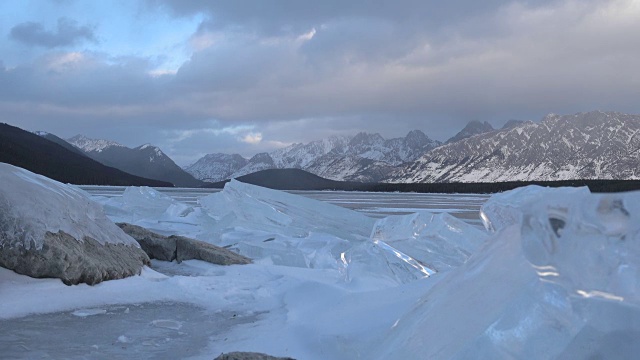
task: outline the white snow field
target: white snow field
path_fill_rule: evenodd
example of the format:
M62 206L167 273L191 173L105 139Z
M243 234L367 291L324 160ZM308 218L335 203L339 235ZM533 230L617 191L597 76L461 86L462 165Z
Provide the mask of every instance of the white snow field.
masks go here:
M221 192L182 199L178 192L168 195L149 188L86 188L111 220L139 225L160 233L188 236L229 248L255 260L251 265L220 266L193 260L180 263L155 261L138 276L91 285L66 286L56 279L32 279L0 268L0 358L15 359L213 358L223 352L254 351L300 359L558 359L638 358L640 354L640 223L640 193L596 195L585 189L552 189L529 187L492 196L477 212L483 196L432 195L437 201L430 205L392 200L420 198L419 194L362 194L328 192L318 195L353 208L361 207L359 212L294 194L265 189L233 181ZM469 215L473 208L488 230L480 229ZM383 208L373 218L371 208ZM374 201L351 201L367 197ZM385 217L381 213L403 213ZM434 214L422 209L432 206Z

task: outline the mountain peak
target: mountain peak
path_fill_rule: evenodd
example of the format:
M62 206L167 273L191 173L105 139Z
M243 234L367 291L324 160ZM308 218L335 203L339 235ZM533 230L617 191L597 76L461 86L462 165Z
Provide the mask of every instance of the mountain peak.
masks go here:
M71 138L67 139L69 143L81 149L86 152L101 152L106 148L112 146L123 147L125 146L116 142L107 140L99 139L92 139L80 134L79 134Z
M510 119L502 126L501 130L505 130L513 128L518 126L526 122L527 121L522 120Z
M446 141L446 143L451 143L476 135L481 134L495 130L491 124L486 121L485 122L481 122L477 120L472 120L459 132L453 137Z
M412 130L405 136L405 140L410 146L415 147L419 147L423 146L429 142L430 142L430 140L423 131L417 130Z

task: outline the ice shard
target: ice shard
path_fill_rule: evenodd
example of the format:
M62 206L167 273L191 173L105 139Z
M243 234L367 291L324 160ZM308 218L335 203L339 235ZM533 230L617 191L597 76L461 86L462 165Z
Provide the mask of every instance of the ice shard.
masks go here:
M509 191L492 195L488 201L481 207L480 217L488 231L495 232L510 225L519 224L522 219L522 210L524 205L540 199L553 199L556 195L567 196L575 195L578 196L590 193L588 187L571 188L573 187L553 188L549 188L538 186L526 186Z
M498 195L492 203L488 218L498 232L464 264L446 274L444 278L427 291L413 310L398 320L385 342L372 352L371 358L398 359L415 358L450 359L484 358L543 359L597 358L637 358L640 346L636 340L640 334L640 193L596 195L581 189L557 189L549 191L535 187Z
M465 262L468 258L487 239L488 234L446 213L438 214L422 211L413 214L390 216L377 221L371 235L372 240L383 242L411 257L430 269L442 272L458 266Z
M214 219L205 214L202 210L175 200L168 196L150 187L127 187L121 197L117 197L102 199L97 199L103 206L106 213L114 222L123 222L138 225L166 235L184 235L193 236L204 231L209 228L215 223Z
M219 220L218 230L223 231L230 228L239 227L269 232L295 237L305 237L312 233L325 233L342 239L361 241L368 238L375 220L364 215L344 208L280 191L254 186L233 180L226 184L224 190L200 199L200 203L210 215Z

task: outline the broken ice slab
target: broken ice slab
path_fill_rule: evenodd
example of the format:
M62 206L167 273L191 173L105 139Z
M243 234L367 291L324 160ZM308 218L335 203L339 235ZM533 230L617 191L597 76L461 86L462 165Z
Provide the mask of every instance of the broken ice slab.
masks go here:
M375 220L357 212L334 205L280 191L255 186L233 180L225 185L223 191L212 194L199 200L203 208L218 221L215 230L220 233L235 227L270 232L295 237L307 237L311 232L328 234L346 240L362 241L368 238Z
M404 253L429 268L439 272L448 270L463 264L474 251L487 240L488 234L446 213L438 214L422 211L413 214L389 216L377 221L371 235L371 239L376 242L381 241Z
M492 196L481 210L488 226L496 230L510 226L517 226L521 230L523 253L544 280L559 284L572 294L585 297L623 298L627 301L640 302L640 192L613 194L591 194L587 188L559 188L553 189L530 186Z
M559 285L575 296L586 297L596 297L634 303L640 306L640 192L621 194L558 194L552 199L545 198L523 207L522 242L526 258L533 264L542 278Z
M432 271L408 256L381 241L377 244L370 239L375 220L356 212L333 205L295 195L242 183L234 180L227 184L224 190L200 200L207 212L218 221L217 228L220 245L225 246L259 262L264 261L278 265L339 270L345 272L345 279L350 281L356 278L369 276L375 278L387 277L391 284L405 283L428 275Z
M537 189L530 189L528 200L516 197L514 203L503 202L508 209L501 214L516 212L515 223L500 230L464 264L448 273L424 295L416 307L397 322L386 341L372 352L372 358L398 359L411 358L517 358L555 359L582 358L636 358L640 348L635 340L640 333L640 250L640 193L598 195L577 191L555 191L545 196ZM515 195L507 193L502 199Z
M522 219L522 210L528 203L542 199L552 200L556 195L565 196L579 196L591 193L587 187L580 187L576 188L570 187L550 188L532 185L530 186L522 187L509 191L492 195L481 208L480 215L486 229L491 232L496 232L508 226L521 223Z
M375 278L378 283L381 279L386 280L388 286L391 286L403 284L433 275L435 271L423 265L419 262L409 256L381 241L369 241L358 244L340 255L344 267L344 280L348 283L355 282L362 282L369 278Z
M97 199L103 206L106 213L113 222L124 222L141 226L163 234L185 234L185 231L192 232L188 235L194 235L212 226L215 222L212 218L205 214L202 210L177 201L166 195L150 187L127 187L121 197Z

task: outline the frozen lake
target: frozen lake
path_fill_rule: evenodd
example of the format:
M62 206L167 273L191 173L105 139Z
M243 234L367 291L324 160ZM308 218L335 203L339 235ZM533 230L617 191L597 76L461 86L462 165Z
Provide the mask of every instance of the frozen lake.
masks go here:
M377 342L384 338L386 331L431 283L419 280L401 287L387 289L388 284L376 276L364 282L345 283L341 271L331 269L278 266L262 262L250 266L224 267L193 261L169 263L153 260L151 268L167 277L159 278L144 276L104 283L94 287L83 285L68 287L53 279L44 280L26 279L8 271L0 271L0 284L12 284L12 294L4 294L18 306L36 310L50 303L66 309L0 320L0 358L23 359L94 359L212 358L227 350L250 350L257 344L276 353L287 354L289 350L322 358L352 358L369 347L367 341ZM419 210L449 214L481 228L478 211L489 196L462 194L375 193L331 191L290 191L290 193L352 209L373 218L412 213ZM198 199L220 191L216 189L159 188L158 190L175 200L199 208ZM82 186L96 200L121 197L126 187ZM367 302L378 315L368 325L360 324L359 311ZM309 246L316 246L319 238L310 236ZM337 311L345 313L335 318L324 318ZM318 350L327 351L327 357L313 352ZM289 349L279 343L292 345L299 348ZM25 296L31 299L29 304L22 304ZM342 325L335 327L335 321L344 321ZM251 235L245 232L237 236L244 237ZM289 238L290 244L295 244L295 238ZM277 332L290 328L281 335ZM254 340L248 334L259 337ZM189 232L191 227L183 226Z
M485 194L440 194L406 193L360 192L334 191L287 191L287 192L326 202L354 210L375 218L381 218L388 215L399 215L412 213L419 210L424 210L436 213L446 212L471 224L478 226L482 226L478 213L481 206L490 196ZM161 192L168 195L178 201L197 206L197 199L219 191L218 189L156 188ZM96 186L83 186L80 187L94 196L116 197L121 196L126 187Z
M224 190L84 187L113 222L129 222L161 233L186 236L230 249L253 260L253 264L224 266L192 259L181 263L152 260L138 275L94 285L65 286L59 279L33 279L0 267L0 359L145 359L164 358L209 359L231 351L255 351L307 360L484 358L545 359L638 358L640 326L637 242L623 240L638 238L638 194L594 195L583 189L529 187L488 197L483 195L340 192L323 191L284 193L232 181ZM75 206L90 211L86 201L72 203L63 197L54 204L63 211ZM487 204L484 215L497 232L482 230L478 216L483 203ZM60 192L74 190L57 185Z

